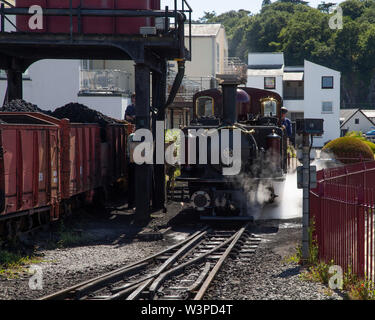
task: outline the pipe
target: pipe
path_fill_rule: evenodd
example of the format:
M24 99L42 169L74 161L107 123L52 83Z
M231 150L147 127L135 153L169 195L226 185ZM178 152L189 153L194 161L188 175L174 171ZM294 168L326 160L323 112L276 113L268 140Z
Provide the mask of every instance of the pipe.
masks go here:
M160 114L164 112L173 102L181 85L183 79L185 74L185 60L178 60L178 72L176 76L169 95L168 99L166 103L162 108L158 110L158 119L160 115Z
M228 82L228 83L223 82L222 84L223 98L223 122L226 124L234 124L237 120L236 100L237 96L237 83Z

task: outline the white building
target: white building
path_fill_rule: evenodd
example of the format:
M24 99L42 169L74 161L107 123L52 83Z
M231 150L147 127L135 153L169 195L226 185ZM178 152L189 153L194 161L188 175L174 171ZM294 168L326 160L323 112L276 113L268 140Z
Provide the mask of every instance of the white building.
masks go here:
M343 136L347 133L353 131L360 131L364 134L370 131L375 129L375 110L351 109L344 109L340 111L341 135Z
M247 86L274 91L281 95L284 101L284 105L289 111L288 117L293 121L299 118L324 118L324 136L314 138L314 147L321 147L328 141L338 138L340 135L340 91L341 73L323 66L304 60L304 66L297 66L291 67L285 66L284 57L283 53L250 53L248 64L248 79Z

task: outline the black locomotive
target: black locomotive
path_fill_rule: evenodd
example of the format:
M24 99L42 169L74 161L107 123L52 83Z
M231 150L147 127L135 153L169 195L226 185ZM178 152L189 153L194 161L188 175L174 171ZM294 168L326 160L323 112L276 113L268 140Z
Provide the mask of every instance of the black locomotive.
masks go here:
M283 182L287 169L287 137L285 128L281 124L281 114L282 98L276 93L269 91L245 87L238 87L235 81L224 81L219 89L214 89L198 92L194 97L194 116L189 126L182 129L185 135L185 163L181 169L181 176L176 180L183 182L188 185L190 199L193 206L203 219L251 219L254 214L254 210L265 203L274 202L278 195L275 186ZM190 142L197 137L195 144ZM195 154L195 161L191 155ZM203 161L206 155L207 162Z

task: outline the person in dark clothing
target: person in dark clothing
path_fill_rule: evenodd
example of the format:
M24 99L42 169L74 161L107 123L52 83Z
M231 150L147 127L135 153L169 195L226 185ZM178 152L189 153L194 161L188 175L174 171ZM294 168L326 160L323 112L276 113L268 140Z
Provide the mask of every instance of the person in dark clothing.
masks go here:
M136 112L135 105L136 95L134 92L131 96L131 105L128 106L125 112L125 120L133 124L135 124Z
M286 115L288 112L288 110L284 107L282 107L281 110L281 125L285 127L287 134L288 138L291 138L293 133L292 132L292 125L290 119L287 118Z

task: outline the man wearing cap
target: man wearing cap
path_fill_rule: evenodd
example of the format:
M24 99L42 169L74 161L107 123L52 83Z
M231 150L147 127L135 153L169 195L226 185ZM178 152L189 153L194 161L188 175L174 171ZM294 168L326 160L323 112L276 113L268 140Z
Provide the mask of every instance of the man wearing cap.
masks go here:
M288 112L288 110L284 107L282 107L281 110L281 125L286 129L288 138L291 138L292 136L292 125L290 119L287 118L286 115Z

